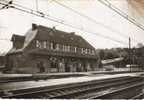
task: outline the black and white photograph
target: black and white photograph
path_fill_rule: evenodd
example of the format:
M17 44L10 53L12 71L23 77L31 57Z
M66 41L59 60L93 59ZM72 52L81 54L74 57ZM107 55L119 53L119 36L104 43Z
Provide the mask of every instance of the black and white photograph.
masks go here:
M0 99L144 99L144 0L0 0Z

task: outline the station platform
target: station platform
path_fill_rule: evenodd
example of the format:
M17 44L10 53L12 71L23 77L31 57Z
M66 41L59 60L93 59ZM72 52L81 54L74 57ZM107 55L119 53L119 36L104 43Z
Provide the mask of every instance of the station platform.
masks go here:
M144 74L144 72L138 72L136 73L129 73L119 74L103 75L98 75L100 76L94 75L85 76L77 77L70 77L66 78L54 79L41 80L37 81L30 81L18 82L6 83L0 84L0 91L11 91L16 90L27 89L31 88L44 87L48 87L60 85L71 84L85 82L96 80L101 80L115 78L121 77L132 76L138 76L142 74Z
M1 79L14 78L21 78L30 77L47 76L56 78L63 77L61 78L68 77L81 76L85 76L95 74L112 74L127 73L139 72L141 71L91 71L87 72L71 72L57 73L44 73L30 74L4 74L0 73L0 81Z

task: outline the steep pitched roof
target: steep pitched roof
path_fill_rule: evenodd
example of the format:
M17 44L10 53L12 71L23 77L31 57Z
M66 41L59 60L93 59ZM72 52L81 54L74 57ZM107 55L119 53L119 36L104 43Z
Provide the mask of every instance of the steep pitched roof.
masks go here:
M54 28L50 28L43 26L40 25L38 28L38 33L36 37L38 39L42 40L46 40L53 41L53 42L62 44L74 46L81 47L85 48L94 49L87 41L80 36L75 34L76 33L71 32L73 33L69 33L62 31L58 30Z
M25 36L18 35L14 34L11 39L11 41L24 41L25 40Z
M25 35L25 39L23 49L28 46L29 43L34 39L37 34L37 30L34 30L30 29Z
M13 53L22 52L29 44L33 39L44 40L49 40L49 41L61 44L63 44L67 45L80 47L85 48L94 49L93 46L92 46L84 39L80 36L73 33L69 33L55 29L56 28L51 28L40 25L36 27L36 25L34 24L32 25L36 28L33 29L33 28L28 31L25 35L26 36L22 36L20 37L25 37L24 44L24 46L22 48L18 49L13 48L7 53ZM12 38L15 37L14 34Z
M24 40L24 44L22 48L18 49L14 48L14 47L9 50L7 54L16 53L22 52L28 45L35 37L37 33L37 30L33 30L32 29L28 30L28 32L24 35L26 36L22 36L20 37L25 37ZM16 34L13 35L11 40L13 40L13 37L16 37L14 36L18 37L18 35L14 35ZM20 39L20 38L19 37L19 39Z

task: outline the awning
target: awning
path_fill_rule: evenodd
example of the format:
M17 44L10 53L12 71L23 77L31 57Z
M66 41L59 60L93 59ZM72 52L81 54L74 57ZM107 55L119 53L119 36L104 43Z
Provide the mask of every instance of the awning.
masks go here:
M119 57L121 58L117 58L104 60L101 61L103 65L104 64L109 64L121 61L125 58Z

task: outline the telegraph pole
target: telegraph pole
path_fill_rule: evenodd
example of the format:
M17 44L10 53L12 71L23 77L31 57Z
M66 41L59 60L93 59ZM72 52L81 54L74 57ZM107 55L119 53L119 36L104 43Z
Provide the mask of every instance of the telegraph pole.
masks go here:
M129 60L130 70L131 72L131 38L129 36Z
M38 13L39 8L38 10L38 0L34 1L36 2L36 10Z

